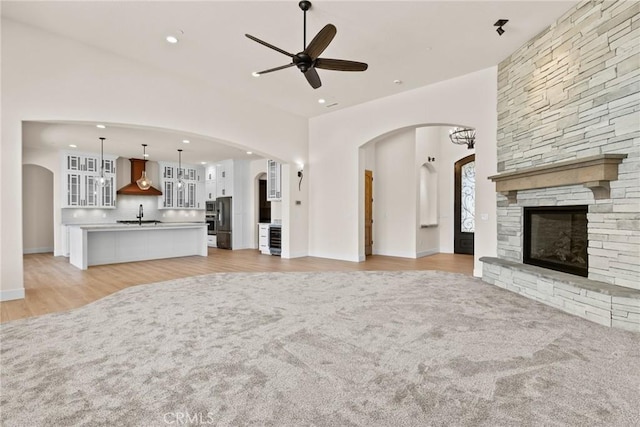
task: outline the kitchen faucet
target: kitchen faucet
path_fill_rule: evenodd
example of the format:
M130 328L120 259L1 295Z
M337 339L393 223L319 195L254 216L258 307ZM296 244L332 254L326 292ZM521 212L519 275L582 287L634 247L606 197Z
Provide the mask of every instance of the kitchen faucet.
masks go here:
M141 203L139 206L139 211L138 216L135 217L139 220L139 224L140 226L142 225L143 211L143 206Z

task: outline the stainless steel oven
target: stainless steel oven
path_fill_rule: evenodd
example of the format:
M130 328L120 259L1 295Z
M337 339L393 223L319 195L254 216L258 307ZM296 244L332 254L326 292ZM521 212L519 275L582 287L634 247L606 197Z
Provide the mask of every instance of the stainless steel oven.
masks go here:
M215 214L211 215L212 214L207 213L205 217L205 218L207 225L208 235L217 235L216 218Z
M210 215L215 213L216 209L216 204L215 200L207 200L205 203L205 209L206 215Z

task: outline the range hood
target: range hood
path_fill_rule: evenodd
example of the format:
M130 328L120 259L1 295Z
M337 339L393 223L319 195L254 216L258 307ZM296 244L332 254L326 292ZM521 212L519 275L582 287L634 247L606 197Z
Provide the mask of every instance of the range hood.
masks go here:
M154 196L158 196L163 195L161 191L151 186L148 190L143 190L138 187L136 180L140 178L145 167L145 162L148 160L130 158L131 166L131 182L117 191L117 194L122 195Z

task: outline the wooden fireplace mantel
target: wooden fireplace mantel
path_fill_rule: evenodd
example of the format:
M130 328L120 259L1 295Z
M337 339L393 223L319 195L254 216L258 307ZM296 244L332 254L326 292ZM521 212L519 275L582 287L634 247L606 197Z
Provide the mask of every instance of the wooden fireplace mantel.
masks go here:
M625 154L604 154L546 165L523 169L513 172L503 173L487 177L496 183L496 191L502 194L508 198L509 203L516 203L517 191L522 190L556 187L581 184L593 191L594 197L597 200L610 198L609 182L618 180L618 165L628 156Z

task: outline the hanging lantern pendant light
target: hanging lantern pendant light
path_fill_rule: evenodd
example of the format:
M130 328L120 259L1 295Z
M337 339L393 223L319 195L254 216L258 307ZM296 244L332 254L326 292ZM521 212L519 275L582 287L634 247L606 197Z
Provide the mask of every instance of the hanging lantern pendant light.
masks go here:
M182 170L181 163L181 154L183 150L182 149L178 149L179 157L179 165L177 175L178 179L177 180L177 185L180 189L184 187L184 171Z
M106 180L104 176L104 161L103 148L105 137L98 137L101 141L101 148L100 171L100 175L96 181L96 185L99 187L104 187L106 183Z
M142 144L143 148L143 158L144 162L142 174L140 178L136 182L138 186L141 190L147 190L151 187L152 183L152 181L151 180L147 178L146 171L146 148L147 144Z

